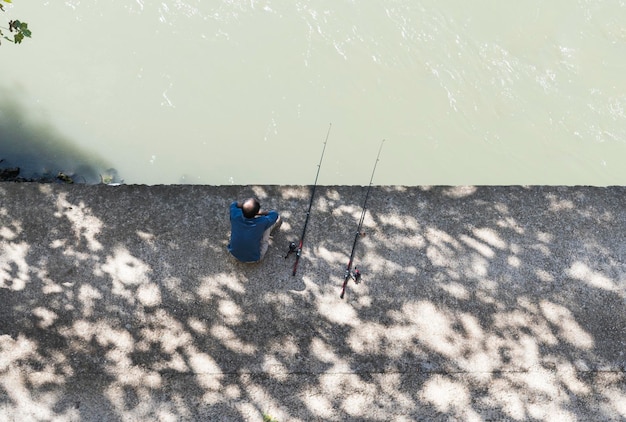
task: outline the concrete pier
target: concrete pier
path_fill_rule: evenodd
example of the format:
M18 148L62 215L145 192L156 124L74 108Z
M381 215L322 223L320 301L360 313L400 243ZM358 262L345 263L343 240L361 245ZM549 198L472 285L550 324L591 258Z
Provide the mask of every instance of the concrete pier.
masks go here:
M299 240L309 202L309 186L103 186L3 183L0 187L0 417L1 421L263 421L410 421L414 420L515 421L622 421L626 419L626 187L373 187L354 262L363 274L361 283L349 282L344 300L339 295L367 187L318 186L296 277L292 275L293 255L285 258L289 242ZM286 222L274 237L263 263L238 264L226 251L229 233L228 206L232 201L255 194L266 208L277 208Z

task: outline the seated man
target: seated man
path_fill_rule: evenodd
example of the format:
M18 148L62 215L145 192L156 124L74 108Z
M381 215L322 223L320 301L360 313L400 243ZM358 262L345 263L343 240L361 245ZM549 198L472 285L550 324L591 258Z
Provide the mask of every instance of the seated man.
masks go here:
M231 234L228 249L231 254L240 261L247 263L259 262L264 257L269 245L269 239L271 232L280 227L282 221L278 213L274 210L266 211L262 211L259 201L255 198L249 198L242 202L233 202L230 207Z

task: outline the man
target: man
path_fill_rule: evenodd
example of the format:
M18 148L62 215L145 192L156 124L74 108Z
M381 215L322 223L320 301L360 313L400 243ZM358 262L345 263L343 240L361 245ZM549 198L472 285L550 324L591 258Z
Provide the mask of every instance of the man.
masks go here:
M282 223L280 216L276 210L263 211L259 202L256 198L249 198L242 202L233 202L230 206L231 236L228 248L229 252L238 260L247 263L252 263L260 261L264 256L268 248L270 234L275 230L279 228Z

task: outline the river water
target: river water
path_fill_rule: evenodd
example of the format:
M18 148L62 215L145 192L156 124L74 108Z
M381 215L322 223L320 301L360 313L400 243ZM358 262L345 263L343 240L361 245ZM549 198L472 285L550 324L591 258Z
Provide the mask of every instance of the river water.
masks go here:
M34 36L18 46L3 42L0 48L0 152L1 166L20 165L25 173L80 173L89 181L112 167L126 183L159 184L313 184L328 129L332 123L318 184L368 185L381 140L385 139L373 184L508 184L625 185L626 177L626 2L622 0L475 0L286 1L184 0L86 0L40 1L14 0L0 16L0 26L15 18L28 22Z

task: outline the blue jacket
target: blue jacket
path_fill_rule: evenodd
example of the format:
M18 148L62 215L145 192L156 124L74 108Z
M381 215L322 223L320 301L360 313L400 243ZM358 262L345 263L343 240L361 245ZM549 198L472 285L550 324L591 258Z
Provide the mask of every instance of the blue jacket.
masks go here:
M228 250L234 257L243 262L255 262L260 260L260 246L264 232L274 224L278 220L279 214L273 210L268 212L267 216L257 216L253 218L244 218L242 209L237 207L237 202L233 202L230 206L231 236Z

